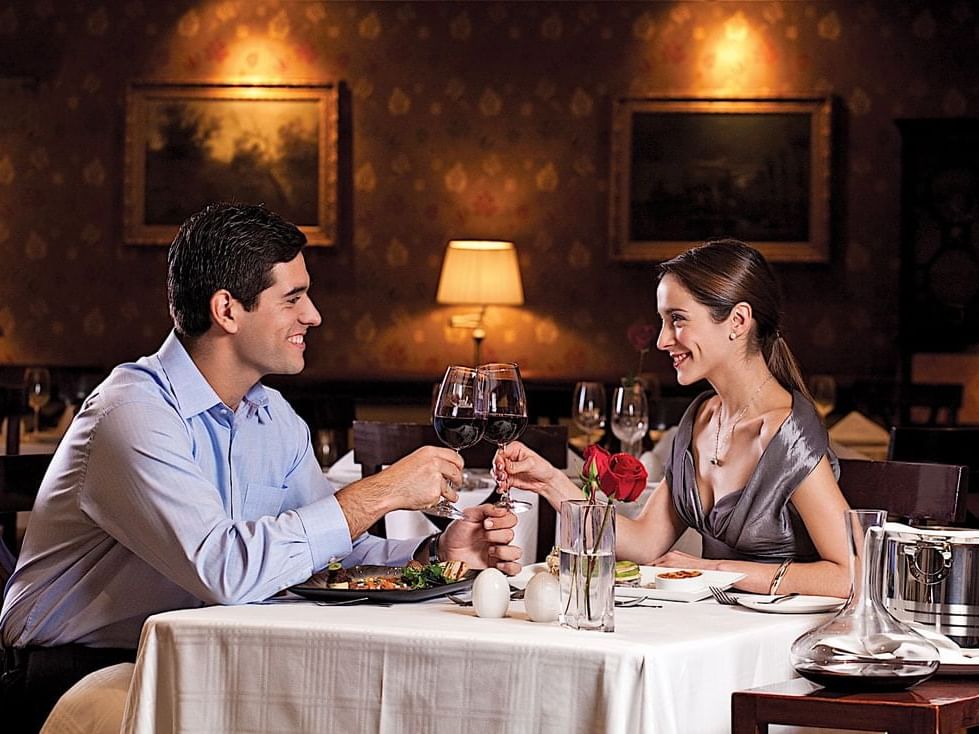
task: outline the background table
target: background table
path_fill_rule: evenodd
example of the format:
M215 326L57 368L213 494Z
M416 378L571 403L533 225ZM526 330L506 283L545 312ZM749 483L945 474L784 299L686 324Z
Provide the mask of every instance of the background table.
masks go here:
M326 607L307 602L207 608L151 616L145 625L122 731L141 734L152 732L332 731L429 732L649 732L710 734L729 730L731 692L789 679L793 675L788 656L790 642L827 615L768 615L706 601L689 604L664 602L662 608L617 609L615 633L582 632L528 621L521 602L511 603L510 617L494 620L475 617L473 611L443 600L386 607Z

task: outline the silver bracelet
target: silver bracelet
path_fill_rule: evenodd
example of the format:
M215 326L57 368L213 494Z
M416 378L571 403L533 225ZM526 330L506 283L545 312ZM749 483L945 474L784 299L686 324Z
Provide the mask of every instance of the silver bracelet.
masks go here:
M788 568L792 564L792 559L786 559L780 565L773 576L769 591L769 595L775 595L777 592L781 582L786 573Z

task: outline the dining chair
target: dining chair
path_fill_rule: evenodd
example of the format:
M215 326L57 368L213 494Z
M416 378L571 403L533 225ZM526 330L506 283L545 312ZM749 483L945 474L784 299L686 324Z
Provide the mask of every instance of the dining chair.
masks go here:
M979 527L979 461L979 426L930 427L916 426L896 426L891 428L887 459L892 460L966 465L969 469L969 477L966 502L968 511L966 521L970 527Z
M375 421L353 421L354 461L361 465L363 477L370 476L424 445L442 445L431 425L422 423L394 423ZM519 439L556 467L562 469L567 466L568 430L565 425L529 425ZM556 528L556 514L548 503L543 501L538 504L538 532L534 560L543 560L551 550ZM481 442L461 452L468 468L490 468L497 447L486 442ZM432 516L428 518L442 530L449 523L449 519ZM384 536L383 520L371 527L372 534ZM495 501L495 491L485 501Z
M903 521L926 522L947 525L961 524L966 518L966 497L969 473L967 467L961 465L888 461L869 461L853 459L840 459L839 486L849 505L854 508L881 509L886 510L890 518Z
M69 688L58 700L46 719L39 734L118 734L122 728L126 702L135 667L133 663L125 662L96 670L86 675Z

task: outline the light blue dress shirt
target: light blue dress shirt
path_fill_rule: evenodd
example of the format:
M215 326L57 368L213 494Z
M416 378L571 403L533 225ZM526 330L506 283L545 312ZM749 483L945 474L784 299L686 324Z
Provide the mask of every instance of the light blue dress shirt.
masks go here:
M3 643L14 646L78 643L99 647L136 647L143 620L153 613L210 604L237 604L261 600L302 581L331 562L403 565L418 547L419 540L389 541L365 534L352 541L332 484L325 478L312 450L308 427L277 391L255 384L234 412L221 401L172 332L156 354L116 368L85 402L60 445L39 490L17 567L7 586L0 622Z

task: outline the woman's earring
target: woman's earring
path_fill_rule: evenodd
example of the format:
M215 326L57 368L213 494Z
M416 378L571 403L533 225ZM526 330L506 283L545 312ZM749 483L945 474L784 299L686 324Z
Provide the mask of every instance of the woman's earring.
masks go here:
M729 340L733 341L736 339L737 335L734 331L733 331L729 333Z

